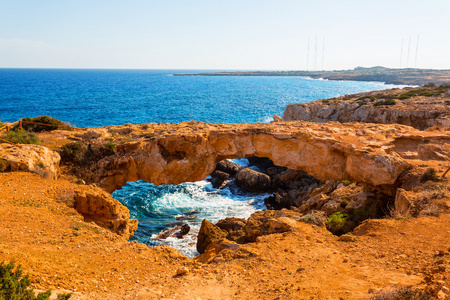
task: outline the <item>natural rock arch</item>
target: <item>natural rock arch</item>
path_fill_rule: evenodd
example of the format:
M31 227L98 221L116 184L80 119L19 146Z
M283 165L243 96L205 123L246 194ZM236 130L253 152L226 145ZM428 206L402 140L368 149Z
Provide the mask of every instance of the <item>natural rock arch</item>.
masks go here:
M123 186L129 181L143 180L157 184L176 184L201 180L207 177L221 160L229 158L243 158L253 156L270 158L276 165L304 171L321 180L349 180L361 182L373 186L393 185L401 173L412 166L402 155L411 149L396 149L396 140L407 139L419 144L425 140L429 143L435 141L448 146L448 138L439 134L415 130L410 127L398 125L352 124L329 123L323 124L300 122L281 122L269 124L213 124L193 122L185 122L177 124L156 124L134 125L126 133L134 137L136 141L118 145L114 155L105 157L96 163L92 169L95 173L94 180L107 191L111 192ZM143 139L138 136L148 136L151 131L151 138Z

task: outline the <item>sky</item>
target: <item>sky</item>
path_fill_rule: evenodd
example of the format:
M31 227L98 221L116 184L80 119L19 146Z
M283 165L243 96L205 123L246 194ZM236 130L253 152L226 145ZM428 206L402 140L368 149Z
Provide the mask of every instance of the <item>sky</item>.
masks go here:
M70 0L0 0L0 68L86 68L252 70L329 70L350 69L359 66L411 67L441 69L450 69L450 0L444 0L296 0L158 0Z

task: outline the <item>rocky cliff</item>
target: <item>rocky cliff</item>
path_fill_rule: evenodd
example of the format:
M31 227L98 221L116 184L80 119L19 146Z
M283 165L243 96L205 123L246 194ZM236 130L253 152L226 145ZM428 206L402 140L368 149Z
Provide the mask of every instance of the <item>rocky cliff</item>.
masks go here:
M445 86L443 87L428 87L417 89L410 88L404 89L395 89L387 91L382 91L343 96L338 98L319 100L308 103L294 103L287 106L284 112L282 120L286 121L299 120L314 122L326 122L330 121L349 122L358 122L388 124L395 124L393 123L408 125L423 130L434 126L440 128L449 128L450 124L450 98L446 93L449 87Z

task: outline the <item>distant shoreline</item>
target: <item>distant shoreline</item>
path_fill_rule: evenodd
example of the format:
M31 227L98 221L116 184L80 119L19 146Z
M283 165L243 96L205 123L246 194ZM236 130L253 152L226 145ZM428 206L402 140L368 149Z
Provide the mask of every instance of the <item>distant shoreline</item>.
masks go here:
M352 81L370 81L383 82L387 84L404 85L423 85L432 82L436 84L450 83L450 70L415 69L392 69L381 67L364 68L360 67L351 70L329 71L267 71L223 72L190 73L182 74L172 74L175 76L290 76L309 77L313 79L341 80Z

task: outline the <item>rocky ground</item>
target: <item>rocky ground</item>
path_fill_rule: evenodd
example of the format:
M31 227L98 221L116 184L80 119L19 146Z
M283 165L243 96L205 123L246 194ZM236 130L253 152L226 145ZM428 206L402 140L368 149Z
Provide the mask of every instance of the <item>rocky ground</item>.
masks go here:
M134 242L130 243L123 238L93 223L83 221L83 217L65 203L67 192L79 186L64 180L43 179L34 174L16 172L0 174L0 219L0 253L2 261L16 260L31 275L33 287L40 290L69 291L74 292L72 299L338 299L367 299L379 290L408 285L437 292L446 291L450 284L450 213L443 211L437 215L417 218L370 220L356 229L353 234L344 239L333 235L324 228L302 222L295 222L289 231L258 237L255 243L249 243L221 253L210 262L202 264L195 259L187 259L174 250L164 247L149 247ZM177 275L177 271L187 271L184 275Z

